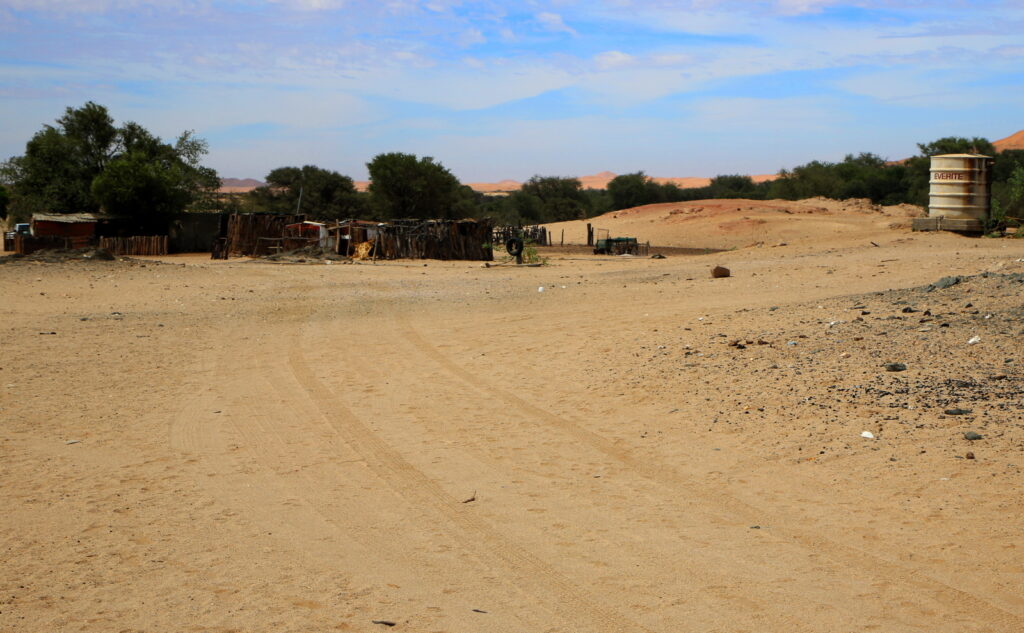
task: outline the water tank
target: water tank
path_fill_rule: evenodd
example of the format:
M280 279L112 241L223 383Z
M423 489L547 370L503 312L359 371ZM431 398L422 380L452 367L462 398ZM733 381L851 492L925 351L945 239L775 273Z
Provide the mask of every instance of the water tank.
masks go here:
M930 218L937 217L960 220L977 220L984 222L988 219L991 199L990 176L991 157L975 154L949 154L931 156L930 189L928 214Z

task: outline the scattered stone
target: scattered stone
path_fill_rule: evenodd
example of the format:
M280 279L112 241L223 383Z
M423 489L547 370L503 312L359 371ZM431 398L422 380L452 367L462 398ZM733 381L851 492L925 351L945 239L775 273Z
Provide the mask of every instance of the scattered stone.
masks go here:
M864 431L860 434L862 438L870 439L874 439L875 438L874 434L869 431Z
M728 268L721 266L715 266L711 271L712 278L727 278L731 276L731 272Z
M901 372L906 370L907 366L902 363L887 363L883 365L883 366L886 371L891 372Z
M651 259L666 259L666 256L662 254L655 254L651 256Z
M944 414L954 416L968 415L972 413L972 409L954 408L944 410Z
M749 527L751 528L749 529L754 529L758 530L761 529L761 526L759 525L754 525Z
M377 624L383 625L388 627L392 627L396 626L396 622L392 621L384 620L372 620L372 623Z
M82 441L80 440L69 440L65 443L68 445L71 445L80 443Z
M982 436L976 432L972 431L968 431L963 434L964 438L970 441L975 441L983 439L983 436Z
M969 345L973 345L979 343L981 340L980 336L975 336L971 338L967 341L968 346Z
M906 314L913 313L917 312L918 311L908 305L907 307L902 308L901 312Z
M967 460L974 460L975 458L975 456L973 452L967 452L965 456Z

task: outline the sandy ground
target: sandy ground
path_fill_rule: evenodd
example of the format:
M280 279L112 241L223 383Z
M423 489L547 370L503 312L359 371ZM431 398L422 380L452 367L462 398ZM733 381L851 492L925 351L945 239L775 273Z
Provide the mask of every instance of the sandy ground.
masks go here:
M80 631L751 632L1018 632L1024 630L1024 453L1023 240L976 239L887 228L888 215L866 227L777 246L659 260L598 257L551 249L546 268L483 268L477 263L281 264L185 256L146 261L40 263L23 260L0 265L0 553L0 631ZM709 268L729 266L732 278L710 279ZM951 274L963 278L950 288L928 288Z
M834 201L822 197L802 201L726 199L654 204L609 213L587 220L546 224L555 243L575 244L586 244L587 224L614 237L629 236L661 246L720 249L827 241L834 243L871 240L874 235L910 228L913 217L924 217L926 211L913 205L878 206L866 200Z

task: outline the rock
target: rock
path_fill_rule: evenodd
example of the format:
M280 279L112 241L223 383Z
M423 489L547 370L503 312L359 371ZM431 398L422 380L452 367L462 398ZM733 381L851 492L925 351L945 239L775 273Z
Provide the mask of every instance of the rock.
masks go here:
M972 409L953 408L955 409L948 409L944 410L944 414L953 416L968 415L972 413Z
M869 439L873 439L875 438L874 434L869 431L864 431L859 435L864 438Z
M655 254L651 256L651 259L665 259L666 257L665 255L661 254Z
M886 371L891 372L901 372L906 370L907 366L902 363L887 363L883 365L883 366Z
M731 271L727 268L720 266L715 266L711 271L712 278L726 278L731 276Z
M956 276L952 276L948 277L945 277L931 284L927 288L928 292L938 289L946 289L958 284L962 281L962 277Z
M965 456L967 460L974 460L975 458L975 456L973 452L967 452Z
M983 439L983 436L973 431L968 431L963 434L964 438L970 441L975 441Z
M981 340L980 336L975 336L971 338L967 341L968 346L969 345L973 345L979 343Z

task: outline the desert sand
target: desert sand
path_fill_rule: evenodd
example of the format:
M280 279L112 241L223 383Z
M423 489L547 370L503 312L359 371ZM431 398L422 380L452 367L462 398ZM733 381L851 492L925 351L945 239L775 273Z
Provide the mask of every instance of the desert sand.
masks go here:
M535 268L483 267L478 262L276 263L183 256L137 260L49 263L24 259L0 264L0 504L0 630L15 632L348 631L481 632L1018 632L1024 630L1024 382L1021 321L1024 311L1024 241L911 232L899 212L830 209L810 200L788 210L705 212L684 231L665 210L622 214L676 245L736 250L662 259L592 256L571 248L543 250L549 265ZM720 224L745 217L766 219L770 234L731 236ZM732 269L731 278L711 279L716 264Z
M776 246L782 243L866 239L877 233L910 228L913 217L924 217L925 211L920 207L905 204L890 206L875 205L868 200L853 199L841 201L815 198L801 201L769 200L723 199L654 204L612 212L582 221L563 222L546 225L556 243L561 243L563 232L565 243L586 244L587 224L612 236L628 236L657 245L687 248L730 249L752 246Z

